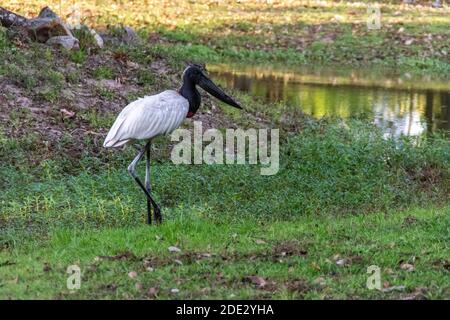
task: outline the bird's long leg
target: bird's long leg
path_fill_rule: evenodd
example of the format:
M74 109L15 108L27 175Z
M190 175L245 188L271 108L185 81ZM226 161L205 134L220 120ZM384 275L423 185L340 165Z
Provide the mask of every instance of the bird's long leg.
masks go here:
M149 141L149 142L146 146L146 153L147 157L146 166L146 188L149 194L151 194L150 177L150 165L151 141ZM160 224L162 222L162 218L159 206L156 204L157 205L153 205L154 216L156 224ZM147 205L149 220L150 222L151 212L151 207L152 203L148 200Z
M144 192L146 194L147 198L151 203L155 209L155 216L157 215L156 211L159 211L159 207L158 206L150 194L137 176L135 170L136 172L136 167L137 163L141 160L145 153L147 149L147 144L137 155L133 161L132 161L128 167L128 171L133 178L134 178L136 182ZM160 213L158 212L158 216L160 216ZM157 220L159 219L154 219Z
M151 141L149 141L145 148L146 150L146 166L145 183L145 187L148 193L151 194L150 181L150 157ZM151 202L148 198L147 201L147 213L148 215L147 220L148 224L151 224L151 212L152 206Z

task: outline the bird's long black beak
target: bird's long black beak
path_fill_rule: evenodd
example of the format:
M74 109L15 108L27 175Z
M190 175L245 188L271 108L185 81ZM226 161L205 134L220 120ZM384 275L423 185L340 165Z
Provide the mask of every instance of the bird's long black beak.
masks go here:
M198 84L200 87L209 93L213 96L225 103L236 108L241 109L243 108L233 99L233 98L229 96L205 75L203 75Z

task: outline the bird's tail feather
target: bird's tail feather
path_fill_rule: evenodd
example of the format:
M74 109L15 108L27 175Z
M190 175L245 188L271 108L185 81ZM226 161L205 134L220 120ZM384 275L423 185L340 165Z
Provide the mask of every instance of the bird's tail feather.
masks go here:
M127 139L124 139L126 140L122 140L118 141L114 140L105 141L103 145L103 147L108 148L112 148L119 147L125 144L131 140Z

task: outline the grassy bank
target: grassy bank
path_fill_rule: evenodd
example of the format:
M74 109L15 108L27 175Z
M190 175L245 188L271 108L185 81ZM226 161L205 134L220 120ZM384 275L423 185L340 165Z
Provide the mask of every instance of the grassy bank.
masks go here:
M450 149L448 139L436 137L424 139L416 146L414 139L406 138L401 142L383 138L382 134L375 126L354 120L344 124L339 121L323 121L305 125L300 135L286 137L281 142L279 172L271 176L261 176L259 165L174 165L166 158L155 164L152 174L154 178L154 192L161 203L169 220L179 215L216 220L239 220L244 217L259 219L289 219L305 215L329 215L337 217L353 214L364 214L421 205L447 204L450 187ZM118 150L94 157L89 154L82 158L78 165L65 159L52 159L32 166L26 160L28 149L16 145L13 139L4 139L2 145L2 159L10 159L0 167L4 178L0 218L2 222L2 233L6 246L19 242L27 236L44 235L54 227L114 227L126 225L137 225L144 222L142 195L125 170L136 151L130 146L124 153ZM156 144L155 148L167 148L166 139L160 139L160 144ZM73 175L65 173L70 165Z

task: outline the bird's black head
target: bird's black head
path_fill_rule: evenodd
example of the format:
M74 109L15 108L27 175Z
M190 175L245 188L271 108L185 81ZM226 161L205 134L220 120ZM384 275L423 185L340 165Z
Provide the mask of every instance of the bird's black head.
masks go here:
M183 82L189 82L198 85L200 81L203 76L206 76L203 71L203 68L199 65L194 65L196 64L188 66L185 70L184 70L182 78L183 78Z
M191 65L184 70L182 78L183 80L183 84L190 84L197 85L218 99L229 105L237 108L242 109L242 108L233 98L229 96L220 88L210 80L202 66L193 64L195 65Z

